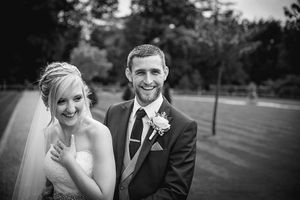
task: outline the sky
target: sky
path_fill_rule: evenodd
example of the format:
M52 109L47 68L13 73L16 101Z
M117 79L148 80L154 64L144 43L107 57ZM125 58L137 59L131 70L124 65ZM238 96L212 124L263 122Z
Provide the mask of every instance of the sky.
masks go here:
M226 2L230 1L236 4L231 7L234 9L242 12L242 18L245 18L251 21L255 20L256 21L262 18L266 20L271 18L277 20L285 21L287 19L286 18L283 11L283 6L286 6L290 8L290 5L295 2L297 1L295 0L220 0ZM129 8L130 4L130 0L119 0L119 12L118 16L122 16L130 14L130 10Z

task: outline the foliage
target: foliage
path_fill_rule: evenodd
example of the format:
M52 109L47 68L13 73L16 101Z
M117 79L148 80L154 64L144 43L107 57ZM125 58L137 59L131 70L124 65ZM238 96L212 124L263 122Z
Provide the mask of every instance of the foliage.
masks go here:
M290 9L287 7L283 7L285 15L289 18L288 19L286 25L287 28L290 29L297 29L299 32L300 26L300 0L297 0L297 2L291 4Z
M144 43L150 43L159 46L165 53L170 72L168 79L171 88L179 88L197 91L201 89L207 90L218 82L218 73L222 68L220 76L222 84L236 86L246 85L253 80L258 86L262 85L268 80L274 83L278 80L283 80L289 75L300 76L298 52L300 52L299 17L300 0L283 9L287 17L286 24L279 21L271 20L247 21L229 7L233 3L216 0L132 0L130 16L119 18L114 16L118 4L118 0L46 0L42 1L28 0L22 0L17 4L7 1L3 2L3 7L12 11L12 17L3 16L5 29L4 34L5 41L3 47L4 67L0 71L0 80L2 84L31 82L37 80L40 67L51 61L60 60L69 61L72 51L72 61L83 67L85 79L126 85L127 81L124 72L128 53L134 46ZM20 28L18 24L26 24L26 28ZM83 47L78 41L85 41Z
M259 84L268 79L275 79L281 77L281 69L279 63L280 46L281 42L282 33L282 29L278 21L262 21L262 20L255 24L254 28L250 29L249 33L246 39L249 42L253 42L258 44L255 50L246 54L244 54L242 58L244 65L246 71L249 76L249 79Z
M87 1L77 0L44 0L40 1L32 0L21 0L17 2L11 1L6 1L2 3L2 8L9 11L9 16L3 12L2 17L3 24L1 25L6 28L2 37L4 38L3 49L4 67L1 68L0 74L0 80L9 83L23 82L28 79L31 82L37 80L41 67L52 61L61 60L68 61L71 50L77 45L81 35L81 29L83 22L95 17L100 17L109 12L113 12L115 5L117 5L117 0L107 0L103 1L91 0ZM86 8L90 8L88 13Z
M107 57L108 61L112 63L113 67L109 71L109 76L107 81L111 83L119 82L122 86L127 84L127 79L124 72L126 65L126 61L128 53L131 49L131 47L126 40L125 35L123 31L119 26L119 21L124 22L121 20L117 21L114 17L109 23L110 25L103 26L99 26L92 32L91 37L91 44L100 48L106 49L107 53Z
M101 80L105 80L106 79L108 75L108 71L112 66L112 64L108 62L106 58L107 54L106 50L99 50L96 46L92 46L85 42L81 42L78 47L74 48L72 52L71 53L71 63L78 67L82 74L83 79L88 82L91 82L93 78L97 77L97 78Z
M275 91L276 94L280 97L298 98L299 100L300 96L300 78L299 76L291 75L286 75L284 78L276 80L274 83L273 87Z

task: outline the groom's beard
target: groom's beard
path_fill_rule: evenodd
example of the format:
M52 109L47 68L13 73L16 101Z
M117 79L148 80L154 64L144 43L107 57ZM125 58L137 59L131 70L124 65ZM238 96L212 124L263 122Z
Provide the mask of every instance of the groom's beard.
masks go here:
M135 86L135 91L138 99L145 105L142 106L147 105L148 105L157 99L160 94L162 90L162 87L156 87L152 93L150 94L144 94L142 90L141 92L142 88L141 90L138 86L136 88Z

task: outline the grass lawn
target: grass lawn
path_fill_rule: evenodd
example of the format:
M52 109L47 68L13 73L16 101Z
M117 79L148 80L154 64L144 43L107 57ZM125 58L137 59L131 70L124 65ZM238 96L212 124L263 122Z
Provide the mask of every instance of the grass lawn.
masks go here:
M7 124L14 109L22 94L21 92L17 91L1 91L0 94L0 106L1 104L0 111L0 138L1 138L3 133L5 130Z
M15 107L11 107L10 113L14 112L14 123L11 124L10 128L11 132L9 134L2 149L0 156L0 194L1 200L10 200L13 192L15 180L16 180L24 149L33 114L35 107L37 101L38 93L30 91L23 94L19 92L17 95L23 96L19 99L19 103ZM8 108L11 105L6 104ZM11 100L6 102L12 102ZM3 105L2 108L6 108ZM1 117L2 115L2 109L1 111ZM14 111L12 110L17 109Z
M260 107L252 104L240 105L219 104L218 108L216 136L211 136L211 122L213 107L213 102L198 101L197 99L185 99L180 96L173 96L174 106L196 120L198 124L197 157L194 177L188 200L229 200L234 199L247 200L258 199L271 200L300 199L300 151L300 110L285 109L266 107ZM0 194L2 200L10 198L26 139L26 131L28 131L34 107L32 100L27 100L23 104L29 106L23 106L20 111L16 128L8 142L6 153L0 160ZM111 93L98 91L98 103L92 110L93 116L101 122L108 106L121 101L121 93ZM299 102L291 102L276 100L276 102L291 103L298 106Z
M230 105L220 103L218 107L217 124L217 136L211 136L211 123L213 108L213 102L209 102L198 101L192 98L182 98L182 96L173 96L174 105L180 110L196 120L198 124L197 156L195 172L190 193L188 199L193 200L203 199L204 200L229 200L236 199L243 200L262 199L267 200L296 199L300 199L300 153L300 114L300 110L294 110L264 107L259 107L253 104L241 105ZM106 111L110 104L122 101L120 93L112 94L105 92L98 92L99 104L94 107L94 114L98 110ZM272 99L259 99L260 101L274 103L280 103L292 105L300 105L299 101ZM94 115L99 121L103 121L103 116ZM226 97L226 99L241 100L246 100L243 98L232 98Z

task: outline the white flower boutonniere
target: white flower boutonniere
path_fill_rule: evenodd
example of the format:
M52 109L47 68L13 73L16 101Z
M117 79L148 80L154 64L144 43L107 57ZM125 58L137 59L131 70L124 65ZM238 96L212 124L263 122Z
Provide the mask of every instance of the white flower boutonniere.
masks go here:
M163 136L165 132L166 132L170 129L170 125L165 112L160 113L156 113L154 117L151 118L149 122L148 122L150 126L154 129L152 133L149 138L150 141L154 136L157 132L160 136Z

